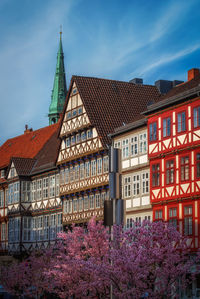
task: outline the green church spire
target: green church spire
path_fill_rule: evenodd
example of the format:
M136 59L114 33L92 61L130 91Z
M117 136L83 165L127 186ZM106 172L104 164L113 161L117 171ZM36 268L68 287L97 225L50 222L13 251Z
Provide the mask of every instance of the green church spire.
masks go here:
M57 122L60 116L60 113L62 113L64 104L66 99L67 90L65 74L64 61L64 55L62 45L62 32L61 30L60 35L59 48L57 56L56 73L55 72L54 83L51 98L51 103L49 107L49 115L48 113L49 120L49 124L52 124Z

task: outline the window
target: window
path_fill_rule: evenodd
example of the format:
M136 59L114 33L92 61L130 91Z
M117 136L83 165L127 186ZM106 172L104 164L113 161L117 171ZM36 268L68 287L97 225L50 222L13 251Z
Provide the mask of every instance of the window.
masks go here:
M139 194L140 192L140 175L138 174L136 175L134 175L133 178L133 194L134 196Z
M56 196L59 196L59 191L60 193L59 186L59 174L56 174Z
M69 168L66 168L65 171L65 184L68 184L69 182L69 171L70 173Z
M153 122L155 123L151 123L149 127L149 135L150 141L155 141L157 138L157 122Z
M147 152L147 134L145 133L141 134L139 136L139 148L141 154L142 152L142 154Z
M75 117L77 114L77 109L73 109L72 112L72 117Z
M108 156L104 156L103 159L103 172L105 173L109 171L109 160Z
M121 148L121 141L118 141L114 143L114 148Z
M66 140L66 147L70 147L71 141L70 137L69 136Z
M168 118L164 118L163 121L163 137L169 137L171 134L171 117L166 117Z
M84 199L84 210L88 210L88 196L85 196Z
M181 132L186 130L186 112L184 111L180 113L178 113L178 130L176 131Z
M90 198L90 209L94 209L94 196L92 193L89 198Z
M74 167L70 167L70 182L73 182L74 180Z
M150 193L149 192L149 174L147 171L146 173L142 173L142 194Z
M5 206L7 206L9 198L9 196L8 189L5 189Z
M188 236L191 235L192 235L193 231L192 218L192 206L185 206L184 209L184 234Z
M54 197L55 195L55 176L50 176L49 179L49 186L50 184L49 189L49 193L50 197Z
M189 180L189 156L183 156L185 157L181 157L181 181L184 181Z
M82 162L80 165L80 179L84 179L84 165Z
M129 140L128 139L124 139L122 142L122 156L123 158L127 158L129 155Z
M124 196L125 198L130 197L131 191L131 177L127 177L125 178L124 179Z
M8 190L9 194L9 204L13 203L13 184L9 184L8 188L9 192Z
M81 141L87 140L86 139L86 132L82 132L81 135Z
M173 184L175 180L174 178L175 176L174 161L175 160L169 160L167 161L166 162L166 184Z
M53 240L56 238L56 214L52 214L51 216L50 214L50 239Z
M195 107L193 111L193 116L194 124L194 128L199 127L200 125L200 106L196 107Z
M87 139L91 139L93 136L93 134L92 129L88 129L90 130L87 130Z
M104 202L106 199L106 192L102 192L101 195L101 206L104 207Z
M49 238L49 215L45 215L44 218L44 240L48 240Z
M60 213L58 214L57 215L57 233L61 231L62 231L62 214Z
M5 176L5 170L4 169L0 171L1 178L4 178Z
M65 200L64 203L64 213L67 214L72 213L72 201L70 200Z
M17 182L13 184L14 194L14 202L19 202L19 182ZM27 183L27 194L28 192L27 197L27 201L30 201L30 194L31 196L30 191L30 182L25 182ZM23 198L23 183L26 183L24 182L22 182L22 200Z
M77 135L76 133L76 143L79 143L81 139L81 136L79 132Z
M153 164L152 167L152 187L155 187L160 185L160 165L158 162L157 164Z
M79 115L83 113L83 107L82 106L78 108L78 113Z
M85 176L87 179L90 175L90 163L88 160L85 164Z
M23 241L31 241L31 226L32 218L30 217L23 217Z
M36 180L32 182L32 201L36 201L37 199L37 181Z
M97 161L97 174L102 174L102 158L98 158Z
M155 220L157 221L162 220L163 216L163 211L161 210L156 210L155 213Z
M37 222L38 228L37 226L38 234L38 240L41 241L42 241L44 236L43 223L43 216L36 217L38 218L38 224Z
M196 156L196 177L199 178L200 178L200 153L197 153Z
M72 200L68 200L68 213L71 214L72 212Z
M42 179L38 179L40 180L37 180L37 199L41 199L42 197Z
M74 199L73 202L73 212L77 212L77 199Z
M82 211L83 209L83 202L84 198L79 198L79 211Z
M96 160L92 160L91 163L91 176L95 176L96 174Z
M46 198L48 198L48 186L49 182L48 177L44 178L43 179L43 196L44 200Z
M171 208L169 208L169 223L173 225L175 227L177 227L177 208L175 207Z
M76 136L74 134L71 138L71 145L74 145L76 142Z
M17 242L19 241L20 231L20 218L15 218L17 217L9 219L9 225L8 230L9 242Z
M100 193L97 193L95 196L96 208L100 208Z
M0 207L3 207L4 205L4 191L2 190L0 190Z
M67 114L67 119L70 119L71 117L71 112L70 110Z
M38 217L34 217L32 220L32 239L33 241L37 241L38 239L38 234L37 230L38 226Z
M1 226L1 240L4 241L6 240L6 223L2 223Z
M79 165L76 165L75 168L75 181L79 180Z
M131 155L133 156L138 154L138 136L135 136L131 138Z

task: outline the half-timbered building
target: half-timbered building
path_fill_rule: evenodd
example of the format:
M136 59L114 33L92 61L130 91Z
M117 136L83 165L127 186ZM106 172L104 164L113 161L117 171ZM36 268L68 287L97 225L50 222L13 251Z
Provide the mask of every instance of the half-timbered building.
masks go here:
M111 142L107 134L114 132L114 128L118 127L131 122L139 117L141 111L145 110L146 106L150 101L159 99L159 92L155 86L134 84L134 83L77 76L73 76L71 82L64 111L59 134L61 142L57 163L60 170L60 192L63 202L63 223L65 226L74 223L85 223L94 215L98 220L103 218L103 209L104 201L108 199L109 181L109 175L108 146Z
M140 222L144 220L152 221L152 207L150 201L150 194L149 192L150 188L149 184L150 176L149 169L148 150L147 127L147 122L145 118L141 116L141 119L127 125L117 128L111 136L113 141L112 140L113 147L121 149L121 190L122 198L124 201L124 223L126 226L128 228L133 226L133 222Z
M148 107L145 113L148 118L148 131L149 141L148 151L150 162L150 190L151 202L153 206L153 217L154 221L163 220L169 221L178 227L183 234L191 237L191 247L195 249L199 247L200 243L200 233L199 228L200 220L200 96L200 76L199 69L193 69L188 72L188 81L175 87L165 95L161 101Z
M0 181L1 207L1 215L0 219L1 227L1 246L2 250L8 249L9 252L22 252L26 246L24 247L23 241L25 240L25 242L30 239L31 231L31 220L33 207L32 206L32 182L31 171L35 175L34 171L40 172L37 165L42 158L42 149L47 146L51 139L57 134L58 124L56 124L34 131L26 127L24 134L8 140L0 147L0 162L1 176L3 176ZM53 143L54 147L54 156L57 149L55 139ZM54 159L54 169L55 167L55 162L56 156Z

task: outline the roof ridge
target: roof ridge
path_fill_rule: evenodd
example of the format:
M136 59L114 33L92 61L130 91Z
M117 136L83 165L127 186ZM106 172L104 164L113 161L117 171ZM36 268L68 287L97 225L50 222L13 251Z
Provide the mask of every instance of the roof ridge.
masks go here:
M127 81L117 80L110 79L106 78L102 78L89 76L73 75L72 74L72 79L75 78L83 78L90 79L103 80L107 81L116 82L124 83L128 84L132 86L132 85L139 86L151 86L156 87L155 85L149 84L138 84Z
M48 128L49 126L49 128L55 126L55 127L59 125L58 124L59 122L56 123L51 125L48 125L44 127L34 130L28 133L27 134L27 135L23 133L23 134L7 139L1 146L4 146L2 145L9 141L13 141L11 140L17 139L23 136L29 136L39 131L41 131Z

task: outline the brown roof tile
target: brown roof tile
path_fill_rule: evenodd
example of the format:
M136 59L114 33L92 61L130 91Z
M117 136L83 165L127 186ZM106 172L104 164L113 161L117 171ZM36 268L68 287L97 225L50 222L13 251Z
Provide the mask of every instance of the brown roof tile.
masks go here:
M91 122L96 128L98 133L102 138L104 147L109 141L107 135L113 132L115 128L123 125L123 123L129 123L141 118L140 113L145 110L149 102L155 102L159 100L160 94L157 88L151 85L139 85L127 82L104 79L77 76L73 76L67 98L68 98L74 81L75 82L88 115ZM67 102L65 106L66 109Z
M32 170L34 165L36 162L36 160L35 159L27 158L13 157L11 161L11 163L13 162L18 175L21 176L25 176L30 175L31 171Z

